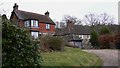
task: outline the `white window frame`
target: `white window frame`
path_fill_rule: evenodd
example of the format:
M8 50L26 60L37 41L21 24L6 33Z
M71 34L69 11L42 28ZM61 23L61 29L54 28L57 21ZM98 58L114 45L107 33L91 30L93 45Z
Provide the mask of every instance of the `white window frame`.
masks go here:
M39 24L37 20L31 20L31 27L38 27Z
M28 20L24 22L24 26L27 27L31 26L30 25L30 21Z
M31 36L35 38L38 38L39 34L39 32L35 31L31 31Z
M50 29L50 24L47 23L46 25L46 29Z

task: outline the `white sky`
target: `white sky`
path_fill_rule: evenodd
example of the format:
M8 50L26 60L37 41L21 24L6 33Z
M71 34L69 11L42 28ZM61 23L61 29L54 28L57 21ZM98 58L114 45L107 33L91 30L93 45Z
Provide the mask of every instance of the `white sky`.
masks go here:
M61 21L64 15L68 15L75 16L78 18L83 19L85 14L94 13L100 14L101 13L105 13L103 12L107 13L112 16L116 18L117 21L118 15L118 1L120 0L0 0L0 13L3 9L7 12L5 12L7 15L9 19L11 12L12 12L14 3L16 3L20 6L19 7L18 9L22 10L36 13L43 14L48 10L50 12L50 16L53 20L57 21Z

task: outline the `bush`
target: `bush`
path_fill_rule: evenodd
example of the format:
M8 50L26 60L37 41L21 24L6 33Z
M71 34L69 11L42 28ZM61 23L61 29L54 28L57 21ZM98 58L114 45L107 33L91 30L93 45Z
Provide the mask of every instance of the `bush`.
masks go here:
M98 34L96 31L92 31L94 32L91 32L91 37L90 41L93 47L98 48L99 47Z
M44 51L63 51L64 47L64 43L62 38L58 37L50 36L43 36L45 37L41 37L41 43L43 52Z
M59 37L51 37L48 42L49 46L49 48L55 51L56 50L62 51L64 46L63 41L63 39Z
M5 16L3 16L2 23L3 27L2 25L2 65L3 67L6 66L10 68L13 68L10 66L40 66L41 64L41 60L42 60L39 51L38 53L39 45L38 41L32 39L32 37L31 37L29 32L25 29L19 28L14 25L13 25L7 20Z
M100 48L105 49L106 48L110 48L110 42L111 44L113 39L111 35L106 35L108 34L104 35L100 35L99 38Z
M106 26L103 26L100 30L100 35L106 34L110 34L111 33L110 29Z
M109 35L111 35L111 31L110 30L107 26L103 26L100 30L100 35L99 40L100 44L100 48L110 48L110 41L111 39Z

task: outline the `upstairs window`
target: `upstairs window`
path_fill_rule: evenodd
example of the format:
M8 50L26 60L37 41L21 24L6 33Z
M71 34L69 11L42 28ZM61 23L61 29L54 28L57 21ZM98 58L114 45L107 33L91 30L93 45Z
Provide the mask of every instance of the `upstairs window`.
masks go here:
M28 20L24 22L24 26L27 27L31 26L30 25L30 21Z
M36 20L31 20L31 27L38 27L38 21Z
M46 29L50 29L50 24L46 24Z

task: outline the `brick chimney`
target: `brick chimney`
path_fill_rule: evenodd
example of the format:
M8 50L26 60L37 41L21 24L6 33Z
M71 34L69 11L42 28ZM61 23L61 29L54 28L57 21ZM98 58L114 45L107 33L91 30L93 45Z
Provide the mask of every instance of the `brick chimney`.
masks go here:
M49 14L48 10L46 13L45 11L45 16L49 17L50 12Z
M67 26L68 28L72 28L74 25L74 23L72 21L68 20L67 22Z
M13 7L14 12L16 10L18 10L19 5L18 7L17 3L15 3Z

